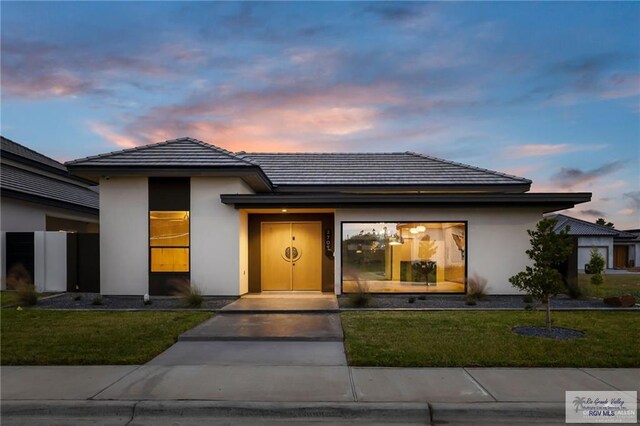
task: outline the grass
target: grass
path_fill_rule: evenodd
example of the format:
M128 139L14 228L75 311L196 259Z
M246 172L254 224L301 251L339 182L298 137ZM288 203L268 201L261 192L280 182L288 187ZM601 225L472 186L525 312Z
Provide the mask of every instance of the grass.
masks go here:
M595 297L604 297L615 296L625 294L631 294L635 296L637 300L640 300L640 274L630 275L603 274L604 283L598 286L594 286L590 284L590 279L591 275L583 274L578 274L578 281L580 288L588 288L588 296Z
M640 334L640 324L638 312L552 312L552 318L555 326L577 329L587 333L585 338L566 341L520 336L511 331L512 327L522 325L544 325L544 313L523 311L496 312L353 312L341 314L345 337L345 343L349 364L355 366L430 367L471 367L475 366L534 367L640 367L640 352L637 347L637 338Z
M18 300L18 296L16 291L8 291L4 290L0 292L0 306L11 305L17 304ZM37 293L39 298L48 296L57 293L47 292L42 293Z
M170 346L176 341L178 335L210 317L211 313L199 312L88 312L52 311L33 309L2 309L1 314L1 335L0 360L2 365L97 365L140 364L145 363Z

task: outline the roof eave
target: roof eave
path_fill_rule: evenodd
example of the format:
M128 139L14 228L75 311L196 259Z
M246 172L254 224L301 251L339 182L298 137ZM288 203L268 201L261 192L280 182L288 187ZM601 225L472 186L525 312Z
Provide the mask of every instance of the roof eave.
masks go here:
M0 194L4 197L11 198L43 205L53 207L70 210L83 213L91 214L97 217L99 214L99 209L87 206L67 202L46 197L39 196L22 192L12 190L5 188L0 188Z
M267 192L272 191L273 187L270 181L259 166L194 166L182 167L132 166L87 166L70 164L67 166L73 175L81 176L98 183L101 176L165 176L169 177L188 176L206 176L229 177L238 177L242 179L256 192Z
M221 200L224 204L232 205L236 208L272 208L295 207L301 208L342 207L420 207L428 206L451 207L469 206L480 207L494 207L498 206L521 207L533 206L540 207L544 213L570 208L578 204L591 201L591 193L549 193L517 194L371 194L349 194L339 193L325 194L311 193L309 194L251 194L247 195L227 194L221 194Z

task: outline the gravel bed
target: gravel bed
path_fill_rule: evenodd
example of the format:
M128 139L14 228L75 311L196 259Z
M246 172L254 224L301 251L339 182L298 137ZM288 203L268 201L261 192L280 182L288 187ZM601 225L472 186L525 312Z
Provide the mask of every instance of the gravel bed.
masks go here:
M572 329L557 327L552 327L551 329L541 326L519 326L511 328L513 332L520 335L534 337L541 337L562 340L566 340L584 337L586 335L581 331Z
M182 309L187 308L179 298L167 296L151 296L152 303L148 305L144 305L142 296L101 296L95 293L66 293L55 297L38 300L37 308L66 309L100 309L119 310L134 309L149 310ZM204 296L203 305L198 309L207 310L217 310L238 299L231 297L212 297ZM93 301L100 296L102 300L102 305L94 305ZM79 296L80 300L73 300Z
M528 305L535 309L542 306L539 302L525 303L522 296L507 296L493 295L477 301L476 305L466 305L463 295L441 295L429 294L427 295L372 295L371 301L365 308L393 308L400 309L404 308L413 309L427 308L436 309L454 309L458 308L477 309L492 309L496 308L525 309ZM608 308L601 299L594 299L576 300L564 295L559 295L552 299L552 309L563 308ZM343 295L338 297L340 308L355 308L350 304L348 295ZM410 298L414 299L413 303L409 302Z

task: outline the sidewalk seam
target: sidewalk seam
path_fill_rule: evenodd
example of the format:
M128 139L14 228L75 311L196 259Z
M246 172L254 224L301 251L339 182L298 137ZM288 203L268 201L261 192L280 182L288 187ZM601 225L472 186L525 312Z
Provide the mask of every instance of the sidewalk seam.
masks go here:
M347 366L349 377L350 383L354 401L357 402L358 402L357 392L356 389L355 384L352 373L352 367L348 366Z
M623 391L623 389L620 389L617 387L590 373L583 368L577 368L577 370L581 371L589 376L594 378L603 383L619 391Z
M471 379L477 386L487 393L490 397L494 399L495 402L499 402L496 397L483 386L467 369L466 367L462 367L462 369Z
M95 397L110 387L114 385L129 375L135 372L139 369L145 365L146 364L142 364L133 369L115 381L107 385L103 388L101 389L93 395L86 399L89 400L94 400Z

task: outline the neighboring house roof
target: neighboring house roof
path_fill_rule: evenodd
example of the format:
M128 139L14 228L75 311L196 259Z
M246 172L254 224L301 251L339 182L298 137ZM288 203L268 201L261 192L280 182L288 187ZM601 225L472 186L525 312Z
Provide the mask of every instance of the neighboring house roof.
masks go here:
M216 171L240 173L244 170L244 180L250 171L259 175L266 187L260 188L259 192L284 191L316 191L355 190L377 188L383 190L460 190L510 192L525 192L530 188L531 180L410 152L396 153L244 153L232 153L223 149L192 138L182 138L71 161L65 164L75 173L95 177L101 175L116 174L173 173L195 171L199 173L212 173ZM255 185L257 180L248 182Z
M1 153L3 161L0 176L0 190L3 197L13 198L97 215L99 207L99 195L96 188L91 188L85 180L70 175L64 165L52 159L3 137L2 138ZM8 164L4 159L13 161Z
M61 163L9 139L4 137L0 137L0 149L2 157L11 159L25 163L30 163L37 167L44 167L64 174L68 174L67 168Z
M442 188L461 186L467 187L494 186L498 185L503 188L513 185L525 192L531 184L530 180L421 154L410 152L397 152L395 153L239 153L245 158L251 159L258 163L273 183L279 187L297 187L328 186L346 186L351 187L384 186L399 187L404 186Z
M627 232L617 230L613 228L589 222L561 214L549 215L558 221L557 222L554 228L554 232L561 232L569 227L569 235L578 236L595 236L621 238L635 238L635 235Z
M3 165L0 178L2 191L13 191L18 198L28 199L28 197L20 197L19 194L28 195L39 198L43 201L48 200L52 202L61 202L97 210L99 209L99 199L98 194L89 188L35 173L8 165Z

